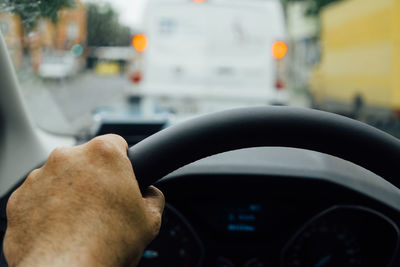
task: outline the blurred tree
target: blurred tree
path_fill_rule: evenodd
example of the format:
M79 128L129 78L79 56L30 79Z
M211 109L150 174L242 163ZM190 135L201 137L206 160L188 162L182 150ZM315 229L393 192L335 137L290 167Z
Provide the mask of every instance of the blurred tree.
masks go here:
M342 1L340 0L281 0L283 3L285 5L292 2L307 2L308 4L307 16L308 15L318 15L321 9L327 5L333 3L333 2Z
M41 17L48 18L56 24L58 17L58 12L62 7L72 8L76 5L74 0L0 0L0 12L3 11L12 12L18 14L23 22L25 30L29 32L33 29L36 24L37 20Z
M120 24L118 18L118 13L112 8L110 4L105 4L89 3L86 5L87 11L87 16L88 38L87 37L88 46L126 46L130 45L132 34L131 29L128 27Z

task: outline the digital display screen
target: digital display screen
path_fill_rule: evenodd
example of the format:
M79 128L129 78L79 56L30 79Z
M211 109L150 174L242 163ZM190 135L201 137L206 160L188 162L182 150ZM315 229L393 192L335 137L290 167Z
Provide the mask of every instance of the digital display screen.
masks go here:
M268 203L256 201L250 201L246 202L225 200L217 203L210 201L200 201L202 203L190 204L191 210L196 211L195 219L192 220L201 222L201 224L210 227L208 231L214 231L215 235L234 236L239 236L243 237L247 236L250 238L273 234L273 230L276 225L282 223L278 216L272 215L276 212L273 206Z
M264 220L263 216L262 207L260 204L248 204L250 205L245 205L238 207L229 207L225 208L225 212L223 212L223 220L226 231L231 232L258 232L262 226Z

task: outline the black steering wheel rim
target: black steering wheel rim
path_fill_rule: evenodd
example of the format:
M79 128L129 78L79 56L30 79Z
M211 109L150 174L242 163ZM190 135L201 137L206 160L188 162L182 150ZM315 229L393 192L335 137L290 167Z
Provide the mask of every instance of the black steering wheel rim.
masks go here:
M400 158L400 141L392 136L373 127L352 119L331 113L309 109L292 107L268 107L239 108L201 116L163 130L147 138L129 149L128 154L141 188L145 188L175 170L197 160L216 154L232 150L251 147L270 146L290 147L306 149L329 154L352 162L371 171L380 176L400 189L400 179L397 179L397 165Z

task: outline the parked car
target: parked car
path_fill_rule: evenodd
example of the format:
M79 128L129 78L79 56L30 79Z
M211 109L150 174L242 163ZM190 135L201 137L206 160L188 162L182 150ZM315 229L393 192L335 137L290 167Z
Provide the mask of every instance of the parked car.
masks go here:
M41 63L40 64L38 73L41 78L48 79L63 79L70 78L76 75L81 68L81 64L80 60L72 55L68 52L60 52L58 53L45 54Z

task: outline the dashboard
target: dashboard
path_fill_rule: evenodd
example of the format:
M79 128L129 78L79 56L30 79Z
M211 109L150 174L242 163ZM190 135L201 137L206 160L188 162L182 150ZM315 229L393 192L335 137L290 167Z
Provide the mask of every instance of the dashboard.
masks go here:
M162 180L156 185L164 192L167 202L160 235L146 248L139 267L172 266L262 267L267 266L297 267L308 266L316 267L337 266L398 266L399 235L400 215L398 211L376 199L341 183L340 175L336 174L336 181L320 177L314 178L316 165L303 165L318 160L322 169L328 170L330 161L341 160L308 151L292 151L284 149L254 149L225 153L195 163L183 168ZM286 157L285 167L279 170L268 169L272 157L276 162ZM343 161L341 171L345 170L349 176L358 176L358 167L346 167L347 162ZM256 158L264 160L264 164L258 171ZM296 167L297 175L290 174L288 166ZM245 156L250 151L254 158ZM363 183L358 182L353 187L359 187ZM300 165L309 166L304 169L299 168ZM266 155L271 155L270 160L266 159ZM241 164L234 159L242 159ZM309 170L309 176L303 175ZM278 166L275 161L271 166Z
M399 238L398 226L391 218L371 207L372 203L362 197L331 184L315 183L315 181L300 181L282 177L224 176L215 177L209 176L184 177L178 182L158 185L166 194L168 202L164 215L163 226L159 236L145 251L140 266L237 266L250 267L275 266L389 266L397 249ZM296 191L307 191L314 192L300 198Z

